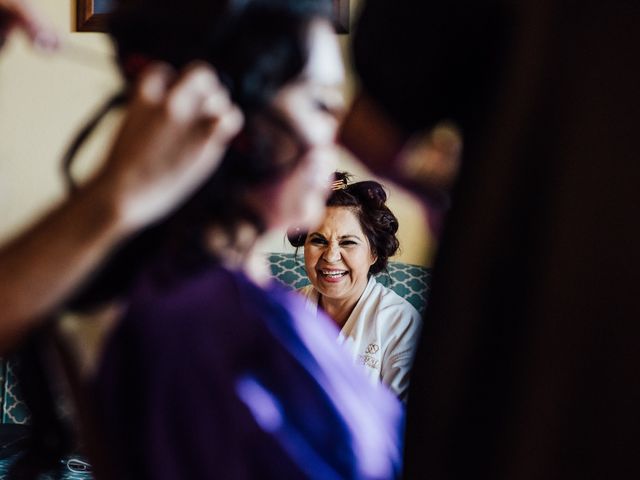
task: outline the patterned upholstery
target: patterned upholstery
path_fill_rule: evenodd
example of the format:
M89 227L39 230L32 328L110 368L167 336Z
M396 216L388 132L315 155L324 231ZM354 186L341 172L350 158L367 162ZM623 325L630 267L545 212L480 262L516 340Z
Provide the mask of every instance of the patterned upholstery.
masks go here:
M84 459L74 457L65 459L60 462L63 467L63 473L56 477L49 475L41 475L38 480L92 480L93 478L90 474L82 471L83 468L87 468L88 465ZM9 469L15 458L11 457L9 458L0 460L0 479L5 480L8 476Z
M1 423L28 424L30 419L30 415L24 403L19 397L18 387L15 378L15 361L2 362L0 377L2 381L0 388L2 395L0 399L1 411L2 416Z
M376 276L377 280L409 301L421 313L425 311L430 281L430 271L423 267L397 262L389 262L388 273L382 273ZM7 361L0 358L0 423L29 424L30 415L24 403L20 398L19 388L15 376L15 361ZM277 280L289 288L296 289L303 287L309 283L305 272L303 258L290 253L275 253L268 256L272 273ZM61 461L67 465L62 476L57 479L43 476L41 480L88 480L92 478L90 474L74 471L74 465L81 470L84 464L81 458L75 459L68 458ZM0 480L4 480L9 466L14 459L0 459Z
M0 358L0 405L1 423L5 424L28 424L30 421L30 414L24 402L20 397L19 386L16 380L15 374L16 364L16 360L4 360ZM76 456L62 459L61 463L63 467L60 475L54 477L47 475L41 476L39 480L93 480L92 475L84 470L91 468L84 457ZM5 480L8 476L9 469L16 457L9 457L7 458L0 458L0 480Z
M376 276L376 280L391 289L411 303L420 313L424 313L426 307L430 281L430 271L423 267L397 262L389 262L387 272L382 272ZM268 258L272 273L278 281L291 288L298 289L310 283L307 277L304 267L304 261L302 256L289 253L270 254Z

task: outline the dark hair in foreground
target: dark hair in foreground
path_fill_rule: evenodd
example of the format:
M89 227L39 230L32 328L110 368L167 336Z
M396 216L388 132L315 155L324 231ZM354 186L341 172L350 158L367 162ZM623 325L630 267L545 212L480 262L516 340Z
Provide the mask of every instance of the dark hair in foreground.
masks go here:
M232 99L245 114L245 127L210 178L169 218L141 233L126 245L108 262L103 270L70 302L71 309L84 309L124 295L135 275L151 258L162 258L160 275L189 275L212 260L210 251L203 245L204 229L214 224L233 234L235 226L246 221L261 231L265 228L261 219L245 200L246 195L257 186L278 180L295 168L306 147L297 143L297 154L285 162L277 163L273 153L275 145L272 137L256 134L256 121L265 121L297 142L296 131L269 108L270 101L278 90L301 73L308 60L308 29L312 19L329 17L330 2L323 0L189 0L177 3L172 0L122 0L111 22L112 37L116 43L120 65L125 76L130 75L129 66L143 60L164 60L179 69L195 59L203 59L214 66L219 76L230 92Z
M350 175L345 172L335 172L334 189L326 201L326 207L343 207L351 209L355 214L367 239L373 254L377 256L377 261L369 268L369 274L376 274L386 270L388 259L396 253L399 247L399 241L396 235L399 225L396 217L386 204L387 196L383 186L375 181L363 181L349 184ZM297 232L287 236L294 247L300 247L304 245L306 238L306 232Z
M152 264L158 267L158 281L169 281L173 278L190 274L215 261L203 244L205 227L214 224L232 233L239 222L249 222L261 230L265 227L258 215L249 208L244 200L246 193L256 186L279 179L296 166L306 146L300 145L299 154L284 164L276 164L272 154L274 146L269 138L255 136L255 119L266 120L296 140L295 131L268 109L270 100L280 88L300 74L307 62L308 27L314 18L329 18L332 3L327 0L181 0L120 0L111 22L111 33L117 48L119 63L129 86L135 78L135 65L152 60L161 60L179 68L194 60L202 60L213 65L232 98L245 114L245 130L241 133L242 141L229 149L217 170L183 206L165 220L143 231L120 248L94 277L65 307L74 310L87 310L126 295L138 272ZM27 342L21 353L18 373L25 397L32 414L32 434L27 450L11 471L12 479L33 479L41 472L60 470L60 458L73 450L75 440L71 429L57 414L42 355L46 334L37 331ZM73 155L109 109L126 101L127 91L109 102L78 136L65 160L67 178Z

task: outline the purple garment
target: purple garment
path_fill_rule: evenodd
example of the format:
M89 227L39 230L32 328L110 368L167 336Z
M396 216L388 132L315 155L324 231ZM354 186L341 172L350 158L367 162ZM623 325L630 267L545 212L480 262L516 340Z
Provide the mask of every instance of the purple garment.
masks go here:
M105 432L111 461L116 461L118 478L154 479L242 479L247 478L388 479L398 475L401 407L393 395L382 388L374 388L335 342L337 332L330 323L310 319L301 301L275 286L265 292L242 275L215 266L205 272L169 286L143 278L134 290L128 312L109 342L94 388L99 426Z

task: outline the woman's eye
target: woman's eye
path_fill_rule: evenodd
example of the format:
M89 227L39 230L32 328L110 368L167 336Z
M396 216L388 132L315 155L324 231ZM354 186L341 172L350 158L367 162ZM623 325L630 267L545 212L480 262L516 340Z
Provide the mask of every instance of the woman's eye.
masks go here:
M315 245L326 245L327 242L323 239L319 238L312 238L309 242Z
M345 241L341 242L341 245L345 246L349 246L356 245L356 242L354 241L348 240L350 241Z

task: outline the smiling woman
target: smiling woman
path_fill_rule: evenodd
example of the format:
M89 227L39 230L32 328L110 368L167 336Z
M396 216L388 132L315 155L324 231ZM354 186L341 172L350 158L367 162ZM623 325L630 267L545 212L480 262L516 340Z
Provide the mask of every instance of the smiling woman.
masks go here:
M373 383L384 382L400 399L405 399L409 380L409 373L422 320L414 307L394 292L377 282L372 276L385 270L389 257L395 254L399 246L396 236L399 221L386 205L386 193L379 183L371 181L348 184L348 174L337 172L333 191L327 202L328 207L323 222L316 229L297 239L299 245L304 244L305 267L311 284L300 291L306 298L307 309L317 316L319 310L324 310L340 328L339 342L347 345L355 362L364 366Z

